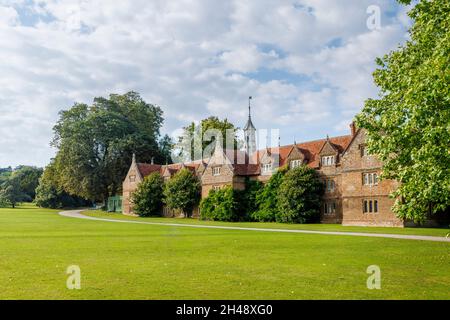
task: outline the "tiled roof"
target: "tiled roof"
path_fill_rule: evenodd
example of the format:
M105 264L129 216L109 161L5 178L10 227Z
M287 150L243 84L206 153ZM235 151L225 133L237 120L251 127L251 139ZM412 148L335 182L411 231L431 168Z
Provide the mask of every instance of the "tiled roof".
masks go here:
M161 168L161 165L148 164L142 163L138 163L137 166L139 171L143 178L149 175L154 172L160 172Z
M298 143L296 145L305 156L308 166L315 168L319 167L320 161L319 153L325 144L328 139L320 139L320 140ZM340 153L344 152L344 151L352 140L352 135L347 135L343 136L329 138L329 140L338 151ZM293 144L289 145L278 147L278 151L280 156L280 166L285 165L288 157L292 150L294 146ZM258 152L254 157L258 157L259 160L264 154L266 149L256 151ZM277 148L270 148L269 151L273 154L277 154Z
M260 174L260 166L259 162L267 150L273 156L280 155L280 166L287 164L288 157L295 146L292 144L276 148L269 148L256 151L251 157L252 161L248 164L249 157L242 151L230 152L230 150L223 150L233 164L234 172L236 175L247 176ZM178 163L165 166L138 163L138 167L141 174L144 177L154 172L161 172L167 167L171 176L179 171L183 166L193 172L199 169L200 166L205 165L205 160L198 160L184 164ZM318 140L299 143L295 145L305 156L308 166L314 168L318 168L320 163L320 152L327 141L327 138ZM341 136L329 138L330 142L340 154L344 152L352 140L352 135Z

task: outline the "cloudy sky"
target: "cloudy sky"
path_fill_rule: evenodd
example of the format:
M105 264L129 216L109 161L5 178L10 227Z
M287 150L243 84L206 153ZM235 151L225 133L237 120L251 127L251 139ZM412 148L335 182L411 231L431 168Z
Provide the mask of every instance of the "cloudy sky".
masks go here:
M160 105L164 111L165 121L163 132L171 134L190 121L196 121L211 115L223 116L242 128L247 116L247 97L253 95L254 124L259 128L278 128L284 144L334 135L347 134L350 121L361 108L365 99L378 94L371 77L375 57L383 55L405 41L409 20L406 15L407 8L400 6L393 0L300 0L294 1L274 0L234 1L216 0L150 0L115 1L111 0L0 0L0 167L19 164L46 165L55 152L49 145L58 110L67 109L75 102L90 103L95 96L106 96L110 93L124 93L131 90L138 91L147 102ZM380 28L367 28L368 7L372 5L379 6L381 14Z

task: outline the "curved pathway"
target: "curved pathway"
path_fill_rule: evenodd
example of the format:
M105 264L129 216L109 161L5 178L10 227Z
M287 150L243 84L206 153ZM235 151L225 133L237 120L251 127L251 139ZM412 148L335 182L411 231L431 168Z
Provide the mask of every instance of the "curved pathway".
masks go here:
M413 240L417 240L441 242L450 242L450 238L431 236L408 235L392 234L371 233L353 232L343 232L321 231L304 230L282 229L252 228L224 226L200 225L187 224L165 223L149 222L128 220L124 220L104 218L100 218L85 216L81 212L85 210L72 210L68 211L59 212L59 215L66 217L90 220L103 221L121 223L156 225L181 227L214 229L237 230L267 232L277 232L292 233L313 234L330 235L351 236L373 237L384 238L402 239Z

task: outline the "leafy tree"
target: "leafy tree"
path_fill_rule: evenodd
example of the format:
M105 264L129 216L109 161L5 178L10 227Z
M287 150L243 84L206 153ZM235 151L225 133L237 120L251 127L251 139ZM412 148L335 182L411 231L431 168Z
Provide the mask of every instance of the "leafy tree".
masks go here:
M55 135L52 143L58 150L54 165L59 177L58 183L67 193L95 201L106 201L109 195L119 192L124 178L131 162L131 156L134 152L141 161L149 163L153 157L158 163L164 161L166 151L162 152L158 143L160 134L159 130L163 122L162 111L159 107L146 103L136 92L130 92L124 95L110 95L109 99L103 98L96 98L91 106L76 103L71 109L61 112L59 120L54 128ZM166 144L163 148L169 148Z
M175 145L172 138L166 134L161 138L159 143L160 147L161 158L165 161L160 163L170 164L173 163L172 160L172 151Z
M131 200L133 204L133 211L140 216L150 216L161 215L161 211L163 203L163 189L164 181L158 172L155 172L146 177L139 185L135 192L131 196Z
M276 217L276 222L299 223L317 222L320 218L321 197L324 190L323 185L320 181L316 171L304 165L288 171L279 187L279 191L277 197L277 206L278 210Z
M237 197L237 191L232 188L233 187L228 186L218 190L210 190L208 196L202 200L200 205L201 219L205 220L226 221L239 221L239 210L242 210L238 203Z
M44 169L30 166L21 166L15 169L10 178L14 180L18 183L20 190L28 196L32 201L35 197L35 191L39 183L39 181Z
M10 179L4 182L0 191L0 203L3 206L9 205L15 208L18 203L25 201L31 201L31 198L25 193L21 189L18 180Z
M13 168L10 167L6 168L0 168L0 185L4 183L4 182L8 180L11 175L13 170L11 169Z
M79 197L73 196L64 191L62 187L58 185L58 179L54 161L52 161L46 168L43 174L40 179L38 187L36 189L36 195L35 202L37 206L45 208L51 208L55 209L64 208L70 208L86 206L90 205L91 203Z
M258 194L260 194L265 186L261 182L253 180L247 178L245 184L245 190L235 190L235 193L239 207L239 213L240 219L247 221L252 220L252 216L258 211L259 207L257 200Z
M256 221L267 222L272 222L276 220L276 216L278 211L278 207L277 203L278 199L278 191L280 186L283 181L284 176L288 170L287 166L280 168L269 180L265 186L257 193L256 198L256 203L259 209L251 214L252 219Z
M236 149L241 144L236 135L237 128L231 123L227 119L221 120L217 117L212 116L202 120L199 126L193 122L189 125L183 128L183 134L179 137L176 149L180 151L180 157L185 160L197 160L202 158L202 154L206 156L213 152L217 136L214 135L214 131L219 134L220 132L223 150L227 148L227 139L233 139L228 142L228 148L231 146ZM213 135L209 137L208 133L212 133ZM230 138L230 132L232 135Z
M163 190L165 204L171 209L177 210L181 210L185 215L187 217L191 216L193 208L200 202L200 192L201 188L200 183L196 176L188 169L182 169L175 174L172 178L165 183L164 192Z
M366 130L368 138L368 151L378 156L383 162L383 171L382 178L400 181L400 186L392 195L397 199L393 209L401 218L422 222L429 213L436 213L450 207L450 106L450 2L446 0L426 1L422 0L408 13L415 23L410 30L410 39L400 48L377 60L378 68L374 73L374 81L380 89L380 98L367 100L362 111L357 117L357 124ZM410 4L410 0L401 0L405 4Z

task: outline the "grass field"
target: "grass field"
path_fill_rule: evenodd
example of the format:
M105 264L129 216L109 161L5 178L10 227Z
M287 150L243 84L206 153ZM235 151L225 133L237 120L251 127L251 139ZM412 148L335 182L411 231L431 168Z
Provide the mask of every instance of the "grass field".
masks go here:
M7 299L450 299L450 245L446 243L375 238L259 232L251 231L205 229L116 223L76 219L59 216L55 210L44 210L29 206L16 209L0 209L0 299ZM67 290L66 285L66 267L77 264L81 269L81 290ZM368 265L378 265L381 269L381 290L368 290L366 286Z

